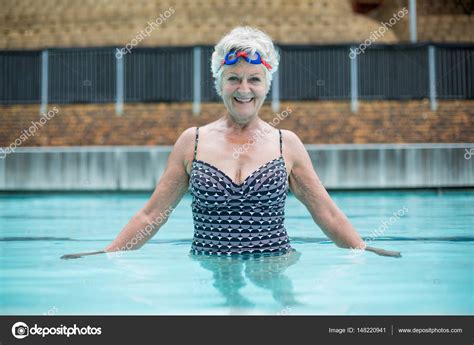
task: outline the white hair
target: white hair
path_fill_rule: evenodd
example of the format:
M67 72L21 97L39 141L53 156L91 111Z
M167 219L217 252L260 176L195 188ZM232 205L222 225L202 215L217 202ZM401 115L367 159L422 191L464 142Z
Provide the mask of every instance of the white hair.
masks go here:
M247 50L254 54L257 50L261 56L272 68L269 70L262 65L266 78L266 91L268 94L272 80L272 74L277 71L280 57L278 51L276 50L271 38L267 34L260 30L249 26L240 26L235 28L223 37L214 48L211 61L211 70L214 78L215 86L218 95L222 97L222 74L224 69L228 67L226 64L221 67L221 63L224 59L226 55L231 49L240 50Z

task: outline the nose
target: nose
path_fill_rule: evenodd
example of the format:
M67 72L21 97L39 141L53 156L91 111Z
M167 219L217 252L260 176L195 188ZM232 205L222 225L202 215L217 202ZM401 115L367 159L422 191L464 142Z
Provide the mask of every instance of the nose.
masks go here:
M238 88L238 91L243 94L248 93L250 93L250 89L249 84L246 79L247 78L243 78Z

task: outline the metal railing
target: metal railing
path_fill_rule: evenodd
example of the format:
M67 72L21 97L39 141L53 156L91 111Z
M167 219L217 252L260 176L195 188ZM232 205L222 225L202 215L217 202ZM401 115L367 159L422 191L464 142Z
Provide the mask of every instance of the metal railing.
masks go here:
M209 46L136 48L130 53L119 56L115 47L91 48L51 49L40 51L0 51L0 104L41 103L44 110L48 103L92 103L117 102L117 113L120 113L124 102L167 102L192 101L194 111L199 112L200 103L219 101L210 70L210 60L213 48ZM357 110L357 100L401 100L429 98L435 111L437 99L474 99L474 44L440 44L422 43L418 44L374 45L359 54L350 54L353 45L296 46L292 45L279 46L281 57L280 69L274 77L276 89L270 91L268 99L276 105L282 100L351 100L353 112Z

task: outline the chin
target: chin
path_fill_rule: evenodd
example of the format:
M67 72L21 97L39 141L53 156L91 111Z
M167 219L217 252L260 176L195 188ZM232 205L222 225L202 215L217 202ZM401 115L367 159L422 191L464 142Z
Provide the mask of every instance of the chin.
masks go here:
M239 109L239 107L234 105L234 103L230 102L232 103L228 104L227 108L232 115L242 120L250 118L258 114L260 107L257 107L255 103L254 106L253 106L246 109Z
M248 119L252 118L255 114L254 112L250 113L242 113L235 110L231 112L232 115L237 122L245 123Z

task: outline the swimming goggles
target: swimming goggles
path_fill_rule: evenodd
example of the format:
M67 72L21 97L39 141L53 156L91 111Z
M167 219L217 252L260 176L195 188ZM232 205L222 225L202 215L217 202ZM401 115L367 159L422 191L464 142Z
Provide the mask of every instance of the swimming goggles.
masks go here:
M226 54L225 59L221 62L221 66L226 65L232 65L236 63L237 63L238 59L242 58L249 63L254 64L262 64L269 70L273 68L261 57L261 55L257 52L256 51L253 55L248 51L239 51L231 50Z

